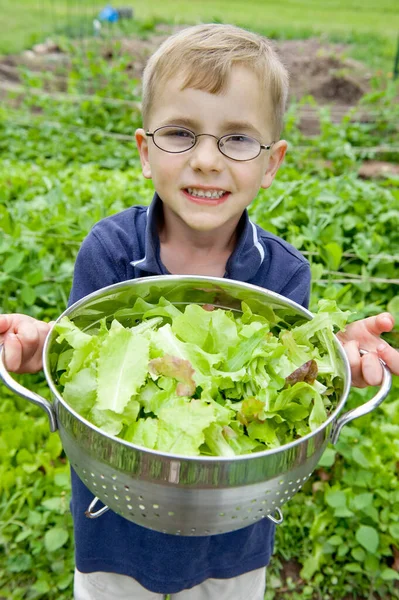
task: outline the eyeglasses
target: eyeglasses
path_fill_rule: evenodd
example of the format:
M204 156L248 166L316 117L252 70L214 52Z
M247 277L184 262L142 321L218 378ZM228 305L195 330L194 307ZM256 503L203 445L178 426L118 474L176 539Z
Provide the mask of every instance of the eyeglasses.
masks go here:
M262 150L270 150L274 143L273 141L270 145L263 145L257 140L249 136L237 133L225 135L219 138L211 134L196 134L187 128L170 125L172 126L163 126L154 130L154 132L146 132L147 137L152 137L155 146L164 151L170 153L183 153L193 148L197 143L199 137L204 136L209 136L214 138L217 142L217 146L220 152L226 157L236 161L245 161L252 160L258 157Z

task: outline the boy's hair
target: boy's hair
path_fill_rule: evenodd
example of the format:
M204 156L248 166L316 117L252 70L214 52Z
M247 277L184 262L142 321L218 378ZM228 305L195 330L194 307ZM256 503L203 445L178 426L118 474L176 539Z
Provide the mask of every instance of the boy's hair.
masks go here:
M216 94L224 91L232 66L242 65L254 71L257 75L265 92L269 92L273 108L272 121L274 140L279 139L283 124L283 119L288 91L288 73L267 38L232 25L220 24L202 24L185 29L169 37L150 58L144 71L143 80L142 112L144 126L147 125L153 101L160 86L176 75L183 76L182 89L193 88Z

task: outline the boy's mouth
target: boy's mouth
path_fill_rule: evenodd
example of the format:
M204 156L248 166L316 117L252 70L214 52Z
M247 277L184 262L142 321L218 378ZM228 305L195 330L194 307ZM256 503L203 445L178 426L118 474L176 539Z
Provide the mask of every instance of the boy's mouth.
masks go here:
M219 189L206 189L190 187L182 190L188 196L194 201L202 203L218 204L226 199L229 194L227 191Z

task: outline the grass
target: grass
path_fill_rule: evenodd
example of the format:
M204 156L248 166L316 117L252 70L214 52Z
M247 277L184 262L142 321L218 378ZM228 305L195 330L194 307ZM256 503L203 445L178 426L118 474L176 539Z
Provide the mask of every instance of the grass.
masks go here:
M381 0L378 4L371 0L331 0L323 2L319 0L285 0L276 7L276 3L269 0L192 0L188 2L184 0L151 0L123 0L122 5L134 7L135 21L127 27L134 33L151 30L157 22L186 23L217 21L234 23L258 31L275 38L305 38L320 34L332 41L343 41L354 45L352 55L374 67L392 71L399 28L399 6L395 0ZM6 54L20 51L56 32L65 32L79 36L91 31L93 19L106 4L104 0L16 0L0 0L0 14L3 25L0 43L0 53Z

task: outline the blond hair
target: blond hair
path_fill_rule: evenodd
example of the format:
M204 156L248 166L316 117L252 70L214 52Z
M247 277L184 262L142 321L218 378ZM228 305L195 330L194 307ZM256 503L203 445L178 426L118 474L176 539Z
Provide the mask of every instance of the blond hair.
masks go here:
M288 91L288 73L267 38L232 25L218 24L202 24L185 29L168 38L149 59L143 74L142 110L144 126L147 125L153 101L160 85L177 75L183 76L182 90L189 87L215 94L224 92L232 66L243 65L256 73L265 91L269 93L273 108L273 114L267 116L272 118L273 135L278 139L282 130L285 107Z

